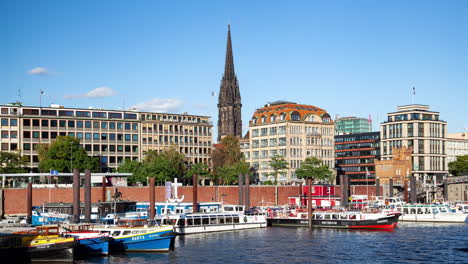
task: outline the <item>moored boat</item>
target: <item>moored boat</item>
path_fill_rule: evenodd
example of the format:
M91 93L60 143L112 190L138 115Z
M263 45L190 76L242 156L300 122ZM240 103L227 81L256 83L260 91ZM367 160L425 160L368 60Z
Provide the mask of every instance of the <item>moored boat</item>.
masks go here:
M111 249L117 251L122 250L128 252L166 252L173 248L175 236L172 226L147 226L147 220L142 220L128 219L126 220L119 220L116 225L95 226L93 229L101 233L110 235L113 239L111 243Z
M442 204L440 205L424 205L407 204L403 205L397 205L395 209L403 214L400 218L400 221L419 222L430 222L453 223L464 223L468 216L468 214L462 212L455 209L450 208L450 206Z
M77 251L77 255L81 257L87 255L109 255L109 244L113 239L108 235L110 234L101 233L97 230L93 230L93 225L89 224L69 224L61 227L66 231L61 234L68 236L75 237L78 244L76 249Z
M26 248L26 252L32 261L39 262L72 262L75 258L75 252L74 250L76 242L74 237L65 237L59 234L59 226L53 225L55 226L42 226L36 227L36 230L22 232L18 232L18 234L31 234L35 235Z
M312 213L312 227L327 228L367 229L392 229L396 227L400 213L366 213L358 211L317 211ZM272 216L268 218L268 224L271 226L308 226L309 223L307 218L308 214L307 212L297 212L293 214L290 213L283 216Z
M244 214L244 206L225 205L221 212L207 213L197 213L175 214L156 217L156 221L160 222L163 224L170 224L174 225L174 231L178 234L182 235L200 233L241 230L245 229L262 228L267 226L267 221L266 216L261 214L253 215Z

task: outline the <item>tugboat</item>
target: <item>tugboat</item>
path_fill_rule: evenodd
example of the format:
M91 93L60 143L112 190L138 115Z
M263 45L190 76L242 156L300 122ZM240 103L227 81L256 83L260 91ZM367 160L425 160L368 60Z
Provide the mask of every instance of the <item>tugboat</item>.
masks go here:
M383 213L385 212L375 213L366 213L358 211L318 211L312 213L312 226L322 228L335 228L358 229L392 229L396 227L401 214L397 212ZM276 214L269 211L268 226L308 226L308 212L290 212L286 214Z
M115 251L138 252L166 252L173 248L175 237L172 226L148 226L148 221L144 219L140 220L130 219L119 220L116 225L95 226L93 230L98 231L103 234L108 234L114 239L111 243L111 250Z

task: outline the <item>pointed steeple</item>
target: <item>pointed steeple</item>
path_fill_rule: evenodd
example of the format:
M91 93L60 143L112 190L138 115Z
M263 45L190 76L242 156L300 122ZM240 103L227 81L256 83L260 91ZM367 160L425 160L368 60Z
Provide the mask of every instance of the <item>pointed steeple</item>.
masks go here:
M221 83L218 101L218 141L220 141L223 136L232 135L240 138L242 136L241 103L241 99L238 82L236 76L234 69L234 65L230 26L228 24L228 32L226 48L225 68Z
M234 65L232 48L231 35L230 29L230 25L228 23L228 32L226 49L225 68L224 76L223 77L229 80L231 80L236 77L235 76Z

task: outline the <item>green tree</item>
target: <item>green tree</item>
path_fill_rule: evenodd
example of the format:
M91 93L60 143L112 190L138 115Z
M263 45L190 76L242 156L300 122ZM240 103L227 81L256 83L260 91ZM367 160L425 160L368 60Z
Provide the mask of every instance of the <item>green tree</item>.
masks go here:
M243 161L240 161L230 165L226 165L220 168L219 167L218 176L220 181L222 181L223 185L227 185L237 183L239 174L250 174L250 168L249 164Z
M72 168L77 168L81 171L89 169L93 172L98 172L100 167L98 158L94 157L88 156L86 152L79 144L79 139L68 136L60 136L50 144L43 160L39 164L39 170L42 172L48 172L51 170L57 170L60 172L72 172Z
M189 170L187 171L186 176L187 178L191 178L194 174L198 175L200 177L209 177L210 179L209 166L203 163L195 163L197 164L193 164Z
M468 155L463 155L465 156L457 156L456 160L449 163L448 165L449 169L449 173L454 176L458 176L465 172L465 173L468 172Z
M11 152L0 152L0 173L18 173L25 172L27 171L23 167L25 163L25 159L20 154Z
M128 177L128 184L133 185L137 184L138 183L145 183L146 181L146 177L141 174L140 171L143 165L143 163L139 161L128 159L126 159L118 168L118 172L125 173L132 173L132 176Z
M288 167L287 166L288 164L284 157L280 155L274 155L270 160L269 164L273 171L270 175L274 176L274 185L277 185L278 181L277 182L278 176L279 174L284 172Z
M220 143L216 145L211 155L213 167L213 172L211 178L215 183L219 184L226 181L230 182L228 175L232 175L233 165L240 162L243 162L243 158L240 149L239 139L234 136L226 136L222 138Z
M177 169L173 166L171 162L160 155L152 161L148 163L144 163L144 165L140 168L138 172L141 177L147 178L154 177L158 181L163 181L172 180L177 174Z
M301 164L300 168L296 169L296 173L297 177L302 179L323 180L328 180L332 179L333 175L333 172L326 165L325 166L321 160L315 157L307 157Z
M221 141L222 149L225 155L224 161L224 165L230 165L238 162L241 161L242 157L242 153L241 153L239 140L237 137L233 136L224 136Z
M172 146L168 148L167 148L160 153L160 156L164 159L168 161L169 161L170 165L176 170L176 174L173 176L176 177L182 178L184 176L187 169L186 163L187 159L186 159L185 155L179 152L176 146Z

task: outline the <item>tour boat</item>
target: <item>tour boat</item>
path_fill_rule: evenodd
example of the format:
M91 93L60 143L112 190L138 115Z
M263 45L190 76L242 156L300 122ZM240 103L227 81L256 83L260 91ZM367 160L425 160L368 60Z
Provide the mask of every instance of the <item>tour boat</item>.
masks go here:
M107 234L98 232L100 231L93 230L93 225L87 224L69 224L60 227L66 231L61 234L68 236L75 237L78 243L77 250L77 256L90 255L109 255L109 244L113 239Z
M398 220L400 213L386 213L382 212L378 213L366 213L358 211L315 211L312 215L312 227L335 228L360 229L392 229L397 226ZM280 213L269 212L268 223L271 226L308 226L308 213L299 211L292 211L285 213L280 212Z
M244 214L244 206L232 205L225 205L221 212L203 213L192 213L170 214L156 217L156 221L165 224L169 224L174 226L174 231L178 234L182 235L200 233L214 232L239 230L244 229L263 228L267 226L267 221L266 216L261 214L257 215L250 215Z
M396 210L402 213L400 219L401 221L418 222L434 222L457 223L464 223L468 216L468 214L464 213L463 212L444 204L440 205L419 205L407 204L405 205L397 205Z
M142 220L128 219L126 220L119 220L116 225L108 225L96 226L92 229L101 233L110 235L113 239L111 243L111 248L117 251L123 250L129 252L167 252L173 247L175 238L172 226L147 226L147 220Z

